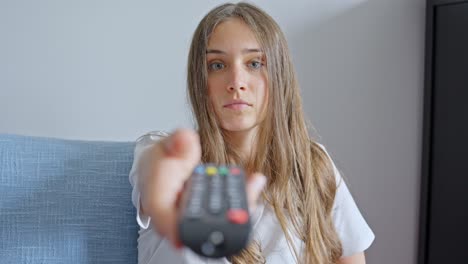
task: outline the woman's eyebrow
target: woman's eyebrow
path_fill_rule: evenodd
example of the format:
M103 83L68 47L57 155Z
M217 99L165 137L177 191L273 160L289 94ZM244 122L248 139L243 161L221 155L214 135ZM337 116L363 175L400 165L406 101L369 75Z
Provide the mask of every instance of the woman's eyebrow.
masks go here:
M246 49L242 50L242 53L260 53L264 52L260 49L254 48L256 49Z
M260 53L264 52L260 49L255 48L253 49L243 49L242 52L243 54L248 53ZM213 54L226 54L226 52L221 50L215 49L208 49L206 52L206 54L212 53Z
M206 54L212 53L215 54L226 54L226 52L220 50L212 49L208 49L206 52Z

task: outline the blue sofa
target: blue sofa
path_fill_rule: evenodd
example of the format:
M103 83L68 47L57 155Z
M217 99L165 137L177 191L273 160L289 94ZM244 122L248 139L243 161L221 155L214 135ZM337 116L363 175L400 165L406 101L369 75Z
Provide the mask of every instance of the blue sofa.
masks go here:
M137 244L138 228L135 218L136 213L131 201L131 186L128 180L128 174L132 166L134 142L109 142L69 140L4 134L0 134L0 263L114 263L137 263Z

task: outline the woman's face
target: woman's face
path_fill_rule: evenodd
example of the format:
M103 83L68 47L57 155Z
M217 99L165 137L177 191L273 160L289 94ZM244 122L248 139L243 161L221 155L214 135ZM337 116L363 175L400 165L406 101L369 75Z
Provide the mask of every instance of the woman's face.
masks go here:
M239 19L230 19L217 25L212 33L208 42L207 53L208 77L208 95L220 124L223 129L230 131L247 131L257 127L258 124L264 119L268 93L266 63L264 55L253 33L247 25Z

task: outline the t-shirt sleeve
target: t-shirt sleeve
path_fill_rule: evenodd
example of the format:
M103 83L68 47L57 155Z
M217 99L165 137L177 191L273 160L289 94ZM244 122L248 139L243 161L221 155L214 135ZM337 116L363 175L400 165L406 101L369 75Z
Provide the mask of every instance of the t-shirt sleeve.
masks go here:
M322 145L321 146L327 154L333 166L336 180L337 189L332 214L335 227L342 244L343 252L343 257L353 255L360 252L363 252L370 247L375 238L375 235L365 220L355 202L348 188L339 171L328 153Z
M153 144L168 134L158 131L153 131L144 135L137 139L135 145L133 162L132 167L129 174L129 180L132 187L132 202L135 207L137 212L136 216L136 220L139 226L144 229L147 229L149 226L151 218L141 213L140 191L138 187L138 181L140 177L140 169L142 157L147 154Z

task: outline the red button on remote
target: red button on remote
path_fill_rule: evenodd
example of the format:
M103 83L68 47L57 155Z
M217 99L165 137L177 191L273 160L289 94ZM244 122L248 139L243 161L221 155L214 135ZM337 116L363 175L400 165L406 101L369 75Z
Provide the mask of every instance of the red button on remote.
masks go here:
M234 168L236 167L230 169L230 173L233 175L237 175L241 173L239 172L241 172L239 168Z
M243 224L247 223L249 217L247 212L245 210L241 209L230 209L227 213L227 217L229 221L235 224Z

